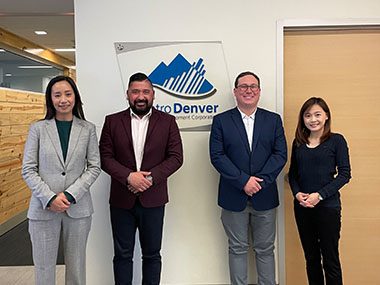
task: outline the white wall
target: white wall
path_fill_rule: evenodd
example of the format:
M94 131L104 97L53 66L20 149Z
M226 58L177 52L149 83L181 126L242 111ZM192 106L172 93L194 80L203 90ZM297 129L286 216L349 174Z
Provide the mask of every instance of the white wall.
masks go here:
M110 1L88 0L75 0L77 61L77 77L79 86L85 105L85 112L88 119L96 124L100 133L105 115L123 109L126 103L113 45L114 42L195 41L222 40L231 82L240 71L251 70L259 74L262 80L262 95L260 105L265 108L282 113L282 110L275 110L278 105L276 94L276 21L284 19L321 19L380 18L380 2L376 0L348 1L342 0L299 1L295 0L274 0L270 1L246 0L188 0L134 1L118 0ZM226 239L219 220L219 209L216 204L218 176L209 163L208 154L208 133L183 133L185 156L185 164L170 180L170 202L167 206L164 235L162 284L229 284L228 276ZM88 247L88 284L112 284L112 241L108 210L109 178L103 173L92 189L95 211ZM119 104L111 106L107 103L109 96L118 97ZM136 268L136 285L140 282L140 269ZM280 283L284 284L283 268L280 267Z

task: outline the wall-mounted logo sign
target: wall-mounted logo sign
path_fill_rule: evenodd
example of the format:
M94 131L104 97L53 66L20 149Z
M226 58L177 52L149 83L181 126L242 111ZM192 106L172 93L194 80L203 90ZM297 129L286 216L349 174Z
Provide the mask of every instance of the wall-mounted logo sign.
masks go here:
M216 90L212 84L205 77L206 70L202 58L199 58L197 62L190 63L187 59L184 58L182 54L179 53L167 66L163 61L158 65L149 76L154 86L169 94L180 98L193 99L198 99L207 97L215 94Z
M136 72L143 72L148 75L153 84L156 93L153 106L157 109L175 116L181 131L205 131L209 130L214 115L230 108L234 105L229 78L227 71L221 42L184 42L162 43L137 43L119 42L114 44L125 91L126 91L130 75Z

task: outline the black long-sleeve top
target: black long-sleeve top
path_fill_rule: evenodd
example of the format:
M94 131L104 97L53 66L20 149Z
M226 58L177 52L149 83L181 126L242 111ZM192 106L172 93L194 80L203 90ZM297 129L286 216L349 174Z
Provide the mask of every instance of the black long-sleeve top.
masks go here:
M314 148L308 148L305 144L297 147L294 140L293 142L290 168L289 175L289 181L294 197L298 192L307 193L312 193L317 192L322 196L323 200L318 203L317 206L328 207L340 207L341 203L339 190L350 180L351 174L348 149L347 144L343 136L339 134L332 134L330 138L326 141Z

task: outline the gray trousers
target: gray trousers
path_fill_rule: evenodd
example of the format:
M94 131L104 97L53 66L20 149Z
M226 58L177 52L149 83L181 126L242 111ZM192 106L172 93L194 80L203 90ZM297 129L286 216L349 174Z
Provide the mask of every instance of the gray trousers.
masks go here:
M222 209L221 219L228 239L229 249L229 259L230 279L232 285L247 285L247 258L249 247L249 229L251 229L253 248L255 252L257 273L258 273L258 285L275 285L275 272L274 249L274 244L276 232L276 208L265 211L257 211L253 209L252 204L248 202L247 207L241 212L235 212Z
M62 228L64 250L65 270L65 285L84 285L86 282L86 261L85 257L87 240L91 225L92 216L77 219L71 218L64 212L56 215L55 219L49 220L29 220L29 231L31 239L33 251L33 259L35 271L35 285L55 285L56 264L57 260L59 241L61 230Z

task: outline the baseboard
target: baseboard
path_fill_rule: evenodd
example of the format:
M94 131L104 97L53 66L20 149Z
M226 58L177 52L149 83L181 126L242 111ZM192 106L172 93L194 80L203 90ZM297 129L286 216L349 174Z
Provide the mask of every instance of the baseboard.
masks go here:
M0 236L7 232L19 224L27 219L27 210L25 210L25 211L11 218L2 224L0 226Z

